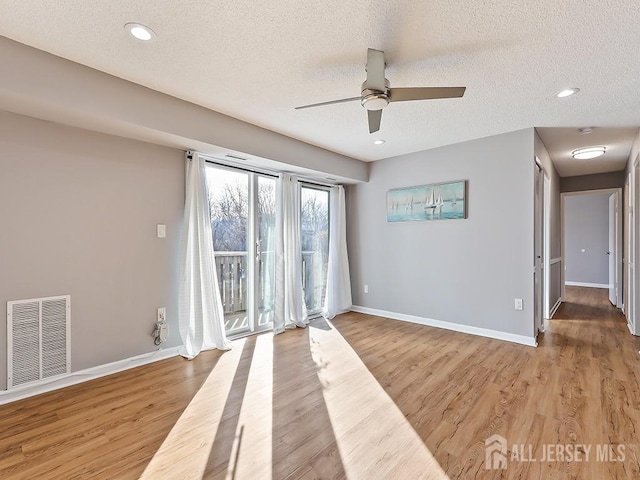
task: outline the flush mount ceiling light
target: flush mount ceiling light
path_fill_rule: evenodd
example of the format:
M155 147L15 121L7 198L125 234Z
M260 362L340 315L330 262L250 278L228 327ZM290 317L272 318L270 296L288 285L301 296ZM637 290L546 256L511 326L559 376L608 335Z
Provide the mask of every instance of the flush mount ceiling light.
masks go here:
M579 133L580 133L584 135L590 134L593 132L594 128L595 127L584 127L579 129Z
M139 40L144 41L148 41L152 40L155 36L155 32L147 26L137 23L125 23L125 29L134 37Z
M376 145L381 145L385 143L385 140L379 139L372 142Z
M564 89L554 95L558 98L564 98L572 96L578 93L581 90L578 88L571 88L569 89Z
M603 146L597 146L595 147L590 147L578 149L572 152L572 158L583 160L584 159L591 159L599 157L605 154L607 148Z

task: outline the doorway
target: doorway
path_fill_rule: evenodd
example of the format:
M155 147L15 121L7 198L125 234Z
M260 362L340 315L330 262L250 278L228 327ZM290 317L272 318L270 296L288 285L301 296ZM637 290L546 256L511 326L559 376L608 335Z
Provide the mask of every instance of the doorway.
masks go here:
M622 308L622 274L623 270L622 229L622 188L566 193L561 193L562 254L565 264L562 274L562 295L564 300L566 296L565 285L606 289L611 303L618 308Z

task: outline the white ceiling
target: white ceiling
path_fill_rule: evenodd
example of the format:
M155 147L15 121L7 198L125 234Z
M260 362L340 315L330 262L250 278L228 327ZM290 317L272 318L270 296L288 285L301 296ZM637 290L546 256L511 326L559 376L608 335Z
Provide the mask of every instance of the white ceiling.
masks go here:
M0 0L0 35L246 121L355 158L369 161L534 126L554 127L585 126L627 127L640 125L640 28L640 10L634 0L568 0L457 2L442 0L347 0L340 2L302 2L298 0L215 2L208 0L124 0L80 2L73 0ZM465 98L391 104L385 109L380 133L368 134L365 110L356 102L296 111L294 106L359 95L368 46L386 51L387 77L393 86L467 86ZM134 41L122 28L127 21L147 24L158 34L156 40L146 44ZM578 96L561 100L552 97L555 92L574 85L583 89ZM384 146L373 146L375 138L386 139Z
M631 151L633 142L638 133L638 128L595 128L591 134L583 134L576 128L537 128L538 133L546 147L559 175L563 177L579 175L586 175L624 170ZM606 152L604 156L595 159L585 160L577 160L572 157L572 152L577 149L592 146L606 146Z

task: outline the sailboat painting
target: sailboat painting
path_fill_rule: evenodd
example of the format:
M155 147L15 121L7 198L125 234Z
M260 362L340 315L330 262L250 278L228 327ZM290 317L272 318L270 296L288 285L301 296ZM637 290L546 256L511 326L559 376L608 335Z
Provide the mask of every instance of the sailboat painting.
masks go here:
M467 203L466 199L467 181L460 181L394 189L387 191L387 222L401 222L427 220L464 219L467 215Z

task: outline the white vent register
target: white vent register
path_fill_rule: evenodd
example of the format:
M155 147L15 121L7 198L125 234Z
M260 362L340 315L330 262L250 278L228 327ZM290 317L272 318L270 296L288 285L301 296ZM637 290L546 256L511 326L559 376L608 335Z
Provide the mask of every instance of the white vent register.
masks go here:
M70 296L60 296L7 302L7 340L8 345L7 374L7 389L70 373Z

